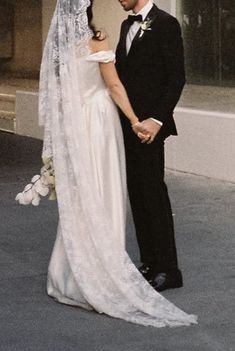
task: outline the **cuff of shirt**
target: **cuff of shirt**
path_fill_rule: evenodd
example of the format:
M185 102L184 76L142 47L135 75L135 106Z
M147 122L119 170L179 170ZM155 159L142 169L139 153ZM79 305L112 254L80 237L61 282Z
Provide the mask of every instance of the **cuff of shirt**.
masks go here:
M149 118L154 121L161 126L163 125L163 122L160 121L154 118Z

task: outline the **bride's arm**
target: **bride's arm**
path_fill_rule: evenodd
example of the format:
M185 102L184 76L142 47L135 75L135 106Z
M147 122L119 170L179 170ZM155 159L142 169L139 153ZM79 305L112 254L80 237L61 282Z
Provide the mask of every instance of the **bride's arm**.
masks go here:
M129 119L132 126L135 125L133 128L136 133L140 132L142 129L137 116L136 116L131 105L125 89L119 78L115 67L114 62L103 63L99 63L102 76L107 87L109 91L111 97L119 108L121 109L125 116ZM107 39L101 40L96 40L92 39L90 45L92 50L96 52L103 51L108 51L109 47Z

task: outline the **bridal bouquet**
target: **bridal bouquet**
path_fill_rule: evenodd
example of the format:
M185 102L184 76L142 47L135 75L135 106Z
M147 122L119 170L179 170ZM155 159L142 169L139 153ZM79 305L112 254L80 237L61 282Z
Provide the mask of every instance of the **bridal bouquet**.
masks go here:
M15 199L19 204L23 205L27 205L31 204L34 206L38 206L42 197L49 196L49 200L56 200L55 181L55 176L52 158L43 158L44 165L40 171L40 175L36 175L31 179L31 183L25 186L23 192L17 194Z

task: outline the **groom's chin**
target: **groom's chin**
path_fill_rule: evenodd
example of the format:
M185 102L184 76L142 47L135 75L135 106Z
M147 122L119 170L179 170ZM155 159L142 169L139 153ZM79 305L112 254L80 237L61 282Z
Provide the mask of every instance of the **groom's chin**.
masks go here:
M128 5L126 1L125 0L123 1L119 0L120 3L122 7L125 11L130 11L131 10Z

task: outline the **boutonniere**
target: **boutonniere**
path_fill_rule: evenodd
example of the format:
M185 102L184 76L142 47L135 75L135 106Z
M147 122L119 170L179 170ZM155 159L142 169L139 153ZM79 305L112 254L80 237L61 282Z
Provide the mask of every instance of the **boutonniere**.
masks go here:
M141 31L139 37L140 38L142 37L145 32L145 31L149 31L153 29L151 28L152 20L149 18L145 19L147 20L141 22L140 25Z

